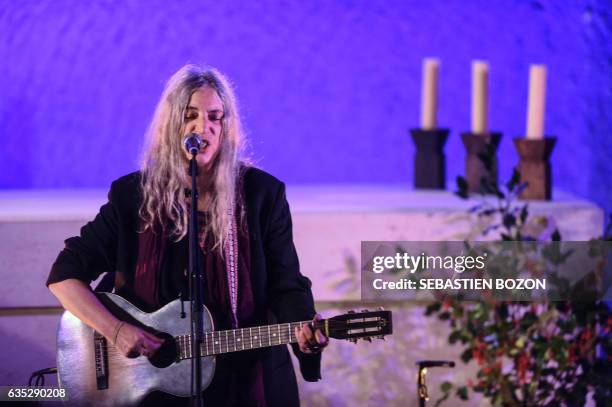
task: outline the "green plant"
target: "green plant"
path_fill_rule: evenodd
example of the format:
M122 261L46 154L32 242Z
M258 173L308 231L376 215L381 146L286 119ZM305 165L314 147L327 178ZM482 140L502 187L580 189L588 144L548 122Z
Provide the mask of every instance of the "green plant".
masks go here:
M448 399L452 393L467 401L471 392L481 393L495 406L583 406L590 391L597 405L607 405L612 397L612 317L608 305L602 301L517 302L496 300L486 297L478 302L467 302L453 297L433 302L427 306L425 314L448 322L451 329L448 339L450 344L460 344L464 347L460 357L465 364L475 360L478 369L475 377L460 385L445 381L441 386L443 394L437 405ZM513 202L525 186L520 181L520 173L515 169L511 178L502 188L483 179L483 190L495 199L496 203L484 202L470 211L480 217L489 216L499 220L487 228L484 233L497 230L504 241L532 241L537 239L523 231L529 216L528 204L517 205ZM457 177L458 196L467 198L467 182L461 177ZM609 225L600 241L611 241L612 217ZM555 231L551 238L556 241L562 240L559 232Z

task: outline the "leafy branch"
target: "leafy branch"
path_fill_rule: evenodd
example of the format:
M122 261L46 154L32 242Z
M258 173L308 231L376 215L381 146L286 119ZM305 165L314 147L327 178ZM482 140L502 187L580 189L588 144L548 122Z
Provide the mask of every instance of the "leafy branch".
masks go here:
M495 406L562 406L584 405L590 391L597 405L605 405L612 397L612 331L612 314L604 301L517 302L496 300L490 297L475 303L449 297L431 303L426 307L425 314L447 322L451 329L448 339L449 344L460 344L464 347L460 357L464 363L475 362L478 367L475 377L460 385L445 381L441 386L442 396L435 405L443 404L452 394L466 401L471 393L480 393ZM520 180L520 174L514 169L511 178L501 187L487 178L482 179L482 201L469 210L479 217L497 217L500 221L489 226L483 231L483 235L499 229L502 241L537 241L523 231L530 215L527 204L518 205L514 202L527 185ZM542 248L542 256L548 264L557 265L564 263L572 253L562 251L553 243L562 241L560 233L556 229L551 238L552 242ZM593 255L601 254L599 243L612 240L612 215L603 236L590 242ZM464 177L458 177L456 194L462 198L468 198L468 185ZM493 168L486 152L481 158L485 167ZM553 278L560 287L565 282L553 273ZM491 203L491 195L496 201Z

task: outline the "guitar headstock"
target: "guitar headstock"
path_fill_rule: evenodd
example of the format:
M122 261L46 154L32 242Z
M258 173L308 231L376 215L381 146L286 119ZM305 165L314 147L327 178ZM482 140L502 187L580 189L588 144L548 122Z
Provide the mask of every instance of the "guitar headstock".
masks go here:
M356 343L358 339L362 338L371 342L371 338L384 339L384 336L392 334L392 313L383 309L376 311L363 310L359 312L349 311L345 314L333 317L326 320L318 321L323 332L327 332L328 336L337 339L346 339Z

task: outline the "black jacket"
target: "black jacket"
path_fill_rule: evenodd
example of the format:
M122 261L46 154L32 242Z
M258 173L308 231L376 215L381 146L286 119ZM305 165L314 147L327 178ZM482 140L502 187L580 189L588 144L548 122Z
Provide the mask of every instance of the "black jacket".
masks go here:
M293 242L291 216L285 194L284 184L272 176L256 168L247 168L244 174L243 188L250 242L251 281L255 308L255 322L261 325L276 322L280 323L311 319L315 313L310 281L300 273L298 259ZM136 305L140 303L133 291L133 286L138 250L138 209L142 199L140 187L140 173L135 172L113 181L108 197L109 201L101 207L98 215L81 229L80 236L67 239L65 248L61 251L49 275L47 285L70 278L76 278L90 283L105 271L116 271L115 288L117 293ZM266 400L269 405L299 405L296 381L287 347L274 347L261 351ZM167 244L164 258L172 260L162 262L162 274L186 270L188 260L186 255L187 237L178 242ZM305 381L315 381L320 379L320 355L305 355L294 345L294 351L300 363L300 369Z

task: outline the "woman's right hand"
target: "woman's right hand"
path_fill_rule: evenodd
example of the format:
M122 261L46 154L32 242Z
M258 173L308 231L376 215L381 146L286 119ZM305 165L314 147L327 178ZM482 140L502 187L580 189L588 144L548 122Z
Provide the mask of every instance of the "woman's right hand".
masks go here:
M140 355L147 357L153 356L155 353L161 346L164 340L136 326L123 322L120 323L122 324L119 328L116 337L115 347L125 356L130 357L136 357Z
M163 342L163 340L148 332L138 327L119 320L101 303L85 282L75 279L68 279L56 283L50 284L49 289L58 298L65 309L69 311L94 330L101 333L106 337L109 344L114 344L121 354L131 357L142 356L151 356L157 351Z

